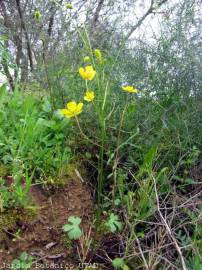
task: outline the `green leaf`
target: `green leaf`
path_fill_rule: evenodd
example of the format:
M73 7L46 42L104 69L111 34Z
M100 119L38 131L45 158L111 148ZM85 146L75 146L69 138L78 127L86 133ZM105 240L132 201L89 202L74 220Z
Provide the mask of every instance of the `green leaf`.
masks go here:
M106 225L111 229L109 230L113 233L117 231L117 230L121 230L122 228L122 224L119 220L119 217L116 215L112 213L111 215L110 213L110 216L107 222L106 221Z
M28 259L29 255L28 256L27 252L22 252L20 256L20 260L22 261L26 261Z
M137 235L138 238L143 238L145 236L144 232L138 232Z
M21 269L25 270L30 268L29 267L29 266L26 261L22 261L21 264Z
M128 266L125 264L124 265L123 270L130 270Z
M112 260L112 265L116 268L123 268L125 263L124 264L124 260L121 258L114 258L116 259Z
M153 166L153 162L157 152L157 145L153 145L146 154L144 158L144 161L140 169L140 176L143 173L151 171Z
M91 153L87 152L85 154L88 159L91 159L92 157Z
M0 86L0 101L3 100L4 97L6 93L6 85L4 84Z
M121 201L118 197L117 200L116 198L114 202L116 206L120 205L121 203Z
M202 262L199 256L200 255L195 255L193 259L193 270L198 270L202 269Z
M21 264L20 260L16 259L15 258L12 262L12 269L17 270L15 269L20 269L21 268Z
M82 232L79 226L81 222L81 219L79 217L71 216L68 218L68 222L70 223L64 225L63 228L64 231L67 232L68 236L71 240L76 240L80 238L82 234Z

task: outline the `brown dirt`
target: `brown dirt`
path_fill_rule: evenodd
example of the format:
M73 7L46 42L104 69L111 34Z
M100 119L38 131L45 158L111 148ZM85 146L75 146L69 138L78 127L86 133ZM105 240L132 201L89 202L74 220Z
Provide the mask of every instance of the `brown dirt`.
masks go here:
M201 181L202 179L202 163L200 164L199 165L194 167L191 171L191 177L196 180Z
M76 250L76 241L72 243L68 241L68 239L62 230L63 225L67 223L67 218L73 215L82 218L82 227L84 231L88 229L90 224L92 224L92 216L93 208L91 195L88 187L79 180L71 180L68 184L57 189L47 196L47 194L41 186L33 186L30 192L34 205L36 205L36 214L31 221L26 221L26 218L19 218L13 227L5 232L4 240L0 242L0 268L6 269L10 266L4 267L5 262L6 263L10 264L14 258L18 258L20 254L24 251L34 256L38 264L48 265L45 269L49 267L52 264L69 265L68 269L72 268L75 269L75 266L78 262L78 256ZM20 230L20 239L14 240L13 234L15 234L17 230ZM37 269L36 264L30 269ZM63 266L59 269L66 269Z

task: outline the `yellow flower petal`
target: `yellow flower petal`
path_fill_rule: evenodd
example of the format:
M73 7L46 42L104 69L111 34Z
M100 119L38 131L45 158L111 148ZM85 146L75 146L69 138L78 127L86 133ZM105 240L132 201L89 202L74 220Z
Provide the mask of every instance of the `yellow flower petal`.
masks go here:
M95 96L94 91L86 91L84 98L84 100L90 102L94 100Z
M60 113L65 116L68 112L68 110L66 109L60 109Z
M132 86L123 86L122 89L124 91L132 93L136 93L139 91L137 89Z
M85 75L85 73L84 68L82 67L80 67L79 70L79 74L80 74L83 79Z
M66 105L68 110L70 111L74 111L76 109L77 105L75 101L70 101L72 102L68 102L67 105Z
M77 111L82 111L83 107L83 103L81 102L79 103L78 103L77 107Z
M92 66L86 66L85 68L81 67L79 68L79 72L82 78L86 80L92 80L94 77L96 73L96 72L93 68Z
M64 115L68 118L70 118L75 116L77 115L73 112L69 111Z
M72 102L68 102L66 105L67 109L61 109L60 112L66 117L70 118L75 116L81 113L83 108L83 103L81 102L77 104L75 101L70 101Z

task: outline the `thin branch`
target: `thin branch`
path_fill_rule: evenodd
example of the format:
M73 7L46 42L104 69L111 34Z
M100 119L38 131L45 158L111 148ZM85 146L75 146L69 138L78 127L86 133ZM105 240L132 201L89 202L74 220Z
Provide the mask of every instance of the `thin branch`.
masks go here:
M97 146L100 147L102 146L100 145L88 138L87 134L86 136L81 127L78 119L77 116L75 117L77 125L79 129L81 135L88 141L92 144Z
M154 8L154 0L152 0L149 8L146 12L138 21L130 30L126 36L125 39L126 42L135 31L143 22L146 18L156 10L161 7L164 3L168 1L169 0L163 0L158 4L156 8Z
M168 233L171 239L172 239L178 253L181 261L182 269L183 270L187 270L187 269L184 258L182 254L181 249L178 244L177 241L174 236L166 220L163 216L161 212L160 207L159 199L156 185L156 181L154 177L153 178L153 174L152 176L154 183L155 194L156 196L157 208L159 215Z
M146 260L143 252L138 238L139 237L135 236L136 237L136 241L140 252L140 254L143 260L146 270L149 270L149 267Z

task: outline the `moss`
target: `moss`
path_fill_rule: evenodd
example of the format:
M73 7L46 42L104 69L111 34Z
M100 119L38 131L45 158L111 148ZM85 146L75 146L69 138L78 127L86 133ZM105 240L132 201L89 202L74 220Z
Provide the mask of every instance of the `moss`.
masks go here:
M65 248L69 251L71 252L73 249L73 244L72 239L71 241L65 233L64 235L61 240L62 240L62 243Z
M60 171L58 176L60 177L58 178L62 178L63 177L73 179L73 180L78 178L78 176L76 172L76 171L80 171L82 169L81 165L77 162L68 164L67 165L62 167Z
M47 186L50 187L55 188L60 187L66 185L68 181L67 180L66 178L60 178L58 177L54 178L50 178L50 176L46 181Z
M97 232L99 236L103 236L104 235L110 234L109 229L106 224L106 220L103 220L98 223L100 224L97 224Z
M47 184L49 185L58 186L58 187L66 185L71 181L73 180L76 181L81 181L81 179L87 179L87 171L81 163L82 162L76 161L73 163L71 163L66 165L61 168L59 172L57 177L53 179L54 178L50 178L47 180Z
M4 212L0 214L0 241L4 239L5 239L6 235L5 234L5 230L7 231L15 227L17 221L23 221L23 223L26 223L30 221L35 217L36 213L32 210L28 209L24 210L20 209L11 209L9 210Z

